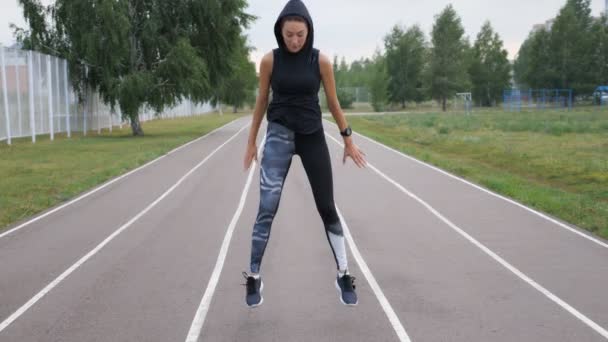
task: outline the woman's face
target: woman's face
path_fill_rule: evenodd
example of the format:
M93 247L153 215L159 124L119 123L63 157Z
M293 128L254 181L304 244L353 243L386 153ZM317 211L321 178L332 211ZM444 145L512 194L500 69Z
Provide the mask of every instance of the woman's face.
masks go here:
M292 53L296 53L300 51L304 46L306 42L308 31L307 25L303 22L297 21L287 21L283 24L282 33L283 38L286 46L288 50Z

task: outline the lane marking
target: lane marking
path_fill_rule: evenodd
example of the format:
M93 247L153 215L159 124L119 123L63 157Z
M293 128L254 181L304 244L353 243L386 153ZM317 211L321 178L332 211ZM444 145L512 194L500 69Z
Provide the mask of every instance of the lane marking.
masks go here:
M176 148L157 158L129 172L111 180L78 197L67 202L52 210L34 218L18 226L0 234L0 239L25 227L48 216L85 198L136 172L141 170L153 164L187 146L205 138L226 127L237 121L238 120L234 120L214 130L201 137L186 144Z
M536 282L485 246L463 230L447 219L431 206L423 200L380 171L370 163L366 165L383 178L396 187L402 192L410 197L422 205L434 215L450 227L479 248L500 264L547 297L597 332L608 340L608 331L564 301ZM341 143L333 137L326 133L326 135L343 148Z
M243 130L249 126L249 122L234 135L208 155L208 156L178 180L175 184L138 214L118 229L92 250L84 256L39 292L10 316L0 324L0 333L24 313L68 276L72 273L80 266L96 254L106 245L140 218L159 203L163 199L179 186L184 180L201 166L223 147L240 134Z
M405 154L395 149L385 145L373 139L361 134L355 132L354 134L397 154L405 158L413 161L430 168L447 176L462 182L486 193L506 201L514 205L524 209L563 228L604 248L608 248L608 243L601 240L593 236L587 234L575 228L571 227L536 210L526 206L511 199L491 191L441 169ZM328 121L331 124L335 126L334 122Z
M411 340L399 319L377 282L371 271L359 251L353 239L347 224L336 203L336 209L341 222L343 223L344 235L349 245L351 251L356 261L379 302L390 322L400 341L405 342L410 342Z
M254 161L250 168L249 174L242 193L239 203L225 234L215 266L199 306L197 310L186 338L186 342L194 342L198 341L207 314L224 265L228 250L234 230L243 210L254 172L255 172L257 163ZM266 137L265 135L258 151L258 159L262 158L261 153Z

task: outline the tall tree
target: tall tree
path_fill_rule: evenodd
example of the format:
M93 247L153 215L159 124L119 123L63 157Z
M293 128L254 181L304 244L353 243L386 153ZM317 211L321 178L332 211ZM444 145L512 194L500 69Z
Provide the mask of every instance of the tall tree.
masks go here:
M602 32L606 28L601 26L601 19L595 20L591 17L590 0L568 0L550 27L540 29L532 32L522 46L515 64L515 75L518 82L534 88L552 88L573 89L574 94L591 94L598 81L598 77L603 71L602 60L605 61L606 51L602 44Z
M593 90L593 71L591 67L592 48L593 44L590 32L592 21L590 4L590 0L568 0L566 4L560 11L551 29L551 47L553 59L552 63L557 73L558 81L555 87L564 89L573 88L575 93L586 93Z
M521 47L514 65L515 78L518 84L524 86L534 88L555 88L557 83L557 73L551 47L551 33L544 28L531 32Z
M511 67L507 57L508 53L503 47L503 43L498 34L494 32L488 20L481 29L472 50L472 61L469 72L473 89L473 99L480 102L482 106L490 106L498 102L502 95L503 90L509 86Z
M443 112L447 110L447 98L454 96L455 92L459 91L468 87L469 80L468 76L467 53L468 43L464 35L464 30L462 26L461 20L451 5L448 5L436 18L432 32L430 59L428 70L429 88L431 96L441 103Z
M421 101L421 87L422 81L421 77L426 55L425 39L424 34L418 26L413 26L406 31L402 28L398 26L394 26L390 34L385 37L386 63L387 72L389 76L388 87L389 99L391 102L398 103L404 108L407 101Z
M82 0L58 0L48 6L43 6L39 0L19 0L30 30L17 29L16 34L20 36L27 47L68 59L73 82L81 95L87 87L98 90L106 103L114 106L119 105L125 118L130 120L134 135L144 135L139 120L139 112L145 103L159 112L186 97L199 102L207 101L217 94L214 88L220 85L224 79L229 78L234 69L231 58L226 58L232 50L241 45L241 32L254 18L244 12L246 0L199 1L179 0L122 0L104 1Z
M373 73L370 82L371 101L373 109L377 112L383 111L388 100L388 76L386 70L386 66L385 57L378 51L376 51L373 59L373 63L371 66Z
M220 87L218 87L219 91L218 97L214 99L213 104L217 102L228 104L233 106L233 112L236 113L238 108L243 106L244 104L253 102L255 96L254 92L256 87L257 81L255 66L248 58L251 48L246 46L246 36L241 36L240 43L230 53L231 65L233 65L234 69L229 78L223 81Z
M593 23L591 30L591 38L594 43L591 53L591 69L595 76L593 80L597 85L608 85L608 18L605 13Z

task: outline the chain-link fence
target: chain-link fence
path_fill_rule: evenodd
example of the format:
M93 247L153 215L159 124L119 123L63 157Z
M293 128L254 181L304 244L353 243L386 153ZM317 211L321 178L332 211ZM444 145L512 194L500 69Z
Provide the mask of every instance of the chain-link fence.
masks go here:
M85 93L84 100L80 104L69 80L69 71L65 60L36 52L10 48L0 47L0 140L11 144L11 139L21 137L31 137L33 142L37 141L35 136L48 134L52 140L56 133L67 133L68 137L73 132L84 132L104 129L123 124L121 112L112 113L111 108L102 101L98 93L90 90ZM169 118L207 113L214 109L208 104L199 104L184 100L179 104L162 112L160 118ZM140 115L140 121L145 121L158 117L153 110L145 108Z

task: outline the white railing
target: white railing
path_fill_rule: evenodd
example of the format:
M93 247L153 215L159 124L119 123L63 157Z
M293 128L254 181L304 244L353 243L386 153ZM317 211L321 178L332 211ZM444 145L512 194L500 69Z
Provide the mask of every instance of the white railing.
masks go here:
M69 80L67 62L62 59L32 51L27 51L0 46L0 141L5 141L10 145L13 138L30 137L34 143L38 135L50 135L51 141L56 133L67 133L68 137L73 132L99 131L123 124L120 113L112 113L111 108L103 102L97 92L87 90L84 102L80 104ZM164 118L171 118L196 115L211 112L214 108L207 104L198 104L185 100L171 108L167 108L159 117ZM158 118L153 110L145 109L140 113L140 120L145 121Z

